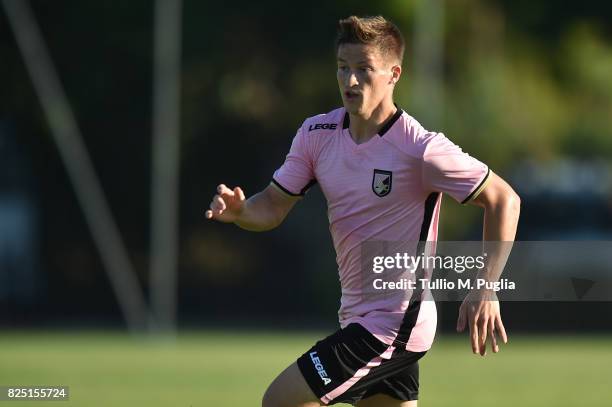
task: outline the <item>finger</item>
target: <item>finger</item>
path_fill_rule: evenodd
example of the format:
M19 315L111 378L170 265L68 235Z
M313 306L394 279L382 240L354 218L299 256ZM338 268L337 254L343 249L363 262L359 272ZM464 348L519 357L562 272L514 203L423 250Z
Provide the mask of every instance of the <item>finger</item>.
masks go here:
M240 201L244 201L245 199L245 195L243 191L240 187L235 187L233 191L235 195L236 196L237 196Z
M495 328L495 320L492 318L489 323L489 328L491 339L491 346L493 353L498 353L499 351L499 347L497 343Z
M479 352L481 356L485 356L486 354L486 342L488 330L488 321L486 317L483 318L485 319L481 319L480 327L479 344Z
M215 195L215 197L214 197L210 208L216 211L222 211L226 209L226 205L224 200L219 195Z
M212 219L213 215L213 211L209 209L205 211L205 215L206 219Z
M496 326L505 345L508 341L508 338L500 315L498 314L496 318Z
M213 201L212 200L209 206L210 210L212 213L213 217L216 215L220 215L223 213L223 209L222 208L218 206L218 204Z
M226 195L233 196L234 192L230 189L224 184L220 184L217 188L217 193L220 195Z
M478 344L478 329L475 317L470 316L470 319L472 319L469 324L471 337L471 342L472 350L474 354L478 353L479 349Z
M456 329L459 332L463 332L465 328L466 324L466 318L465 307L461 306L459 310L458 318L457 322Z

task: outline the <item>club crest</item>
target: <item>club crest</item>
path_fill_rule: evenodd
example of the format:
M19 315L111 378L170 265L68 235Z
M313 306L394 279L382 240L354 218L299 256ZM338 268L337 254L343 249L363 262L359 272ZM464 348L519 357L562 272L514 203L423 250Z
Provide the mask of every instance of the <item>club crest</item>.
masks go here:
M392 186L392 172L383 170L374 169L373 176L372 185L372 189L375 194L380 197L384 197L390 193Z

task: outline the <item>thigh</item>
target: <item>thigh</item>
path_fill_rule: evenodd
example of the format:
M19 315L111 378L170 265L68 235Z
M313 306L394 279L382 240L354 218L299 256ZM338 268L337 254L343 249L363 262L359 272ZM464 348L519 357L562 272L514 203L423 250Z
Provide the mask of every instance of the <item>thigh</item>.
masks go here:
M383 394L377 394L367 398L360 401L355 404L356 407L417 407L417 400L404 401L393 398Z
M349 324L348 326L319 341L297 360L297 366L304 380L314 395L314 399L325 405L341 403L355 404L361 400L371 398L375 401L387 396L398 400L411 401L417 399L418 389L418 361L426 352L408 352L382 343L362 326L358 324Z
M382 355L389 347L377 339L361 325L354 323L337 331L331 335L319 341L299 358L297 364L304 378L317 398L325 405L344 403L353 404L361 398L370 382L369 372L382 361Z
M321 404L317 398L310 389L299 369L296 362L294 362L275 378L266 391L263 398L262 407L319 407Z
M416 406L416 402L419 394L419 365L418 361L424 354L424 352L420 353L409 352L401 350L395 358L388 362L389 372L378 381L368 388L366 392L362 398L364 402L358 406L373 406L378 404L386 406Z

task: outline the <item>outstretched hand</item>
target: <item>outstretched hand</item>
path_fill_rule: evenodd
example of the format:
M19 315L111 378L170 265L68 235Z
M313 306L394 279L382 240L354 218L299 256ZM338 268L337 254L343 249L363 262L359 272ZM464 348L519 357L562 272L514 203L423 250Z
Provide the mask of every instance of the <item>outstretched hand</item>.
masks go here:
M245 197L244 193L240 187L235 187L233 190L228 188L225 184L220 184L217 188L217 193L213 198L208 209L205 213L206 218L228 223L235 222L240 216L244 209L245 201Z
M491 340L491 348L494 353L499 352L499 347L497 343L497 335L498 333L505 344L508 340L501 317L499 302L494 292L486 290L481 291L472 291L466 297L460 307L457 323L457 331L461 332L465 330L466 324L469 328L473 353L478 353L482 356L486 356L486 347L487 337L490 336Z

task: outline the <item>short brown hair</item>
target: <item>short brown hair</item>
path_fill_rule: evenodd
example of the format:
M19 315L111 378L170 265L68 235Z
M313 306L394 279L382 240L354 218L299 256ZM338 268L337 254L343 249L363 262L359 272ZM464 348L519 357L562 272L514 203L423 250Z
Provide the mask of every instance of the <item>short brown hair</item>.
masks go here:
M377 47L383 56L393 56L401 63L403 59L404 49L404 40L400 31L396 25L381 16L373 16L363 17L351 16L347 18L339 20L338 29L338 33L335 44L336 52L341 44L362 44L373 45Z

